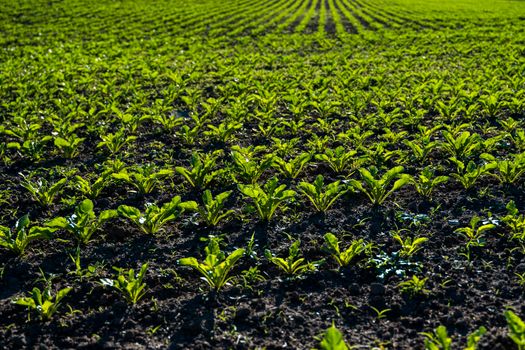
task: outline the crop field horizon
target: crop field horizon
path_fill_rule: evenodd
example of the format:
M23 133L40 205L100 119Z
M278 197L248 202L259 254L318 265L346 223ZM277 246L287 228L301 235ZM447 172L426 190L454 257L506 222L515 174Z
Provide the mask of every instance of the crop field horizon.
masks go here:
M193 0L0 0L0 316L1 349L325 349L524 350L525 340L525 1L461 0Z

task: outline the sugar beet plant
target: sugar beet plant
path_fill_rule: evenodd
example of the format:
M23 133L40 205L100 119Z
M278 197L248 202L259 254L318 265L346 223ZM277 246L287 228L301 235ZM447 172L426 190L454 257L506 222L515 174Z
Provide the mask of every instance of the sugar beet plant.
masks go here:
M72 290L72 288L68 287L58 290L54 295L50 286L47 286L41 290L35 286L28 296L19 298L13 301L18 305L25 306L32 311L36 311L42 321L49 321L58 309L62 301Z
M11 228L4 226L0 226L0 247L3 247L18 255L22 255L30 242L39 239L51 239L56 229L48 227L33 226L29 227L30 224L29 215L27 214L17 220L13 228Z
M92 200L86 199L77 206L73 214L67 217L59 217L54 219L47 223L47 226L56 229L63 229L69 233L76 239L78 243L85 244L90 242L94 233L101 228L106 221L118 216L117 210L104 210L97 216L94 211L94 206Z
M175 196L171 201L166 203L160 207L152 203L147 203L144 212L142 212L136 207L125 205L120 205L117 210L119 215L130 220L138 226L144 232L148 234L155 234L161 231L164 225L179 218L185 211L196 211L198 207L197 203L193 201L182 202L180 196Z
M265 251L265 255L267 259L282 270L286 275L295 277L299 276L308 271L312 271L316 269L320 262L307 262L305 258L300 256L300 241L296 240L291 244L288 252L288 256L284 258L274 256L269 249Z
M193 257L179 259L179 264L183 266L188 266L199 272L203 276L201 277L214 291L218 291L226 285L231 279L230 272L237 262L243 255L245 251L243 248L239 248L228 255L220 249L219 240L215 237L210 237L207 246L204 251L205 253L205 259L201 262Z
M233 210L224 210L225 203L231 195L232 191L228 191L221 193L214 197L213 198L212 194L210 190L205 190L202 196L203 207L199 207L199 212L202 218L203 218L207 225L212 226L218 225L220 221L226 220L236 212Z
M371 167L370 170L363 168L359 169L363 183L357 180L351 180L350 183L353 187L366 194L374 206L380 205L392 194L397 190L409 183L410 177L403 173L404 169L402 166L397 166L387 171L380 177L378 177L379 170L375 167ZM394 183L390 186L393 181Z
M337 263L340 267L344 267L349 265L352 263L357 263L361 259L369 256L372 252L373 245L371 243L367 243L362 239L354 240L348 245L346 249L342 250L340 248L340 242L336 236L332 233L328 233L324 235L325 243L323 247Z
M107 278L101 279L100 283L104 286L113 288L119 292L129 304L136 304L146 293L146 284L143 282L148 266L147 262L141 266L140 270L136 274L134 269L125 270L125 269L113 267L117 274L116 278Z
M286 184L279 184L279 180L276 178L272 178L266 182L263 186L257 184L253 185L248 185L238 184L241 193L247 197L252 199L255 208L260 217L264 221L269 221L275 213L277 209L281 208L281 210L286 209L286 203L295 198L296 192L292 190L286 190Z
M322 175L318 175L313 184L304 181L299 183L298 187L303 194L308 198L317 211L324 213L331 207L338 198L345 194L348 189L338 181L325 185L324 182L324 178Z

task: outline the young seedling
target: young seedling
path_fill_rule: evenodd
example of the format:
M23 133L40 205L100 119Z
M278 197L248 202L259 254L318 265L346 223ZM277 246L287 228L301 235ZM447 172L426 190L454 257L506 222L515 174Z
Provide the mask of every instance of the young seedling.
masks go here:
M333 170L335 174L342 174L346 172L353 172L356 167L358 166L359 162L355 157L357 153L356 150L348 151L342 146L340 146L335 149L326 149L324 154L316 155L316 159L320 160L328 164L329 167Z
M423 332L419 334L424 335L426 339L424 344L425 350L452 350L452 338L448 336L448 333L446 327L441 325L436 328L432 333L428 332ZM469 335L467 339L467 347L464 348L464 350L477 350L479 342L481 338L487 331L485 327L481 326L480 328Z
M205 249L205 259L202 263L193 257L183 258L178 261L180 265L191 267L201 273L203 277L202 278L214 291L218 291L227 284L233 278L228 276L231 270L237 262L243 255L245 250L241 248L237 249L228 256L220 249L218 240L214 237L209 239L208 245Z
M437 142L433 141L430 141L430 137L423 137L419 140L415 141L417 140L412 141L406 140L404 143L409 146L412 151L413 156L420 164L424 163L429 155L437 146Z
M70 159L76 157L79 153L79 149L81 145L85 138L80 138L74 133L69 135L65 135L62 137L58 136L54 138L54 145L59 149L61 153L63 153L64 157Z
M101 284L104 286L108 286L114 288L120 292L128 303L135 304L146 294L146 283L143 282L148 266L147 262L141 266L140 270L136 275L134 269L125 270L120 268L113 268L118 274L116 279L105 278L100 280Z
M491 223L483 224L479 225L481 221L481 217L475 216L470 220L470 226L456 229L454 232L459 234L464 237L467 241L465 246L466 250L465 255L470 262L471 257L471 247L481 247L485 246L485 238L483 237L485 232L492 229L497 226Z
M398 166L389 170L379 178L377 178L378 170L376 167L372 167L370 171L363 168L359 169L364 185L359 181L351 179L350 184L357 189L366 194L374 206L380 206L392 193L409 183L410 179L408 175L402 173L404 169L402 166ZM395 180L397 179L391 187L390 186L391 182Z
M426 167L418 177L410 177L410 181L414 186L417 192L422 196L427 199L431 199L432 192L435 190L438 185L445 183L449 180L449 176L434 176L434 171L428 167Z
M184 118L182 117L177 113L160 113L152 116L151 119L154 122L160 125L164 130L165 131L171 133L177 127L183 124L184 122Z
M222 172L212 169L216 168L216 164L219 153L208 154L206 155L201 155L197 153L194 153L191 158L190 162L191 168L188 169L183 167L176 167L175 170L178 174L181 174L190 185L190 186L200 188L206 188L210 182L218 176Z
M297 178L304 168L306 164L310 161L311 157L310 153L303 153L287 162L283 159L277 156L273 156L273 167L277 169L281 174L287 178L292 179Z
M318 212L325 213L334 203L337 199L347 192L347 188L340 184L340 181L336 181L325 186L324 181L324 177L319 174L313 184L306 182L300 182L298 186L300 190L310 201Z
M508 214L501 219L510 229L511 233L511 239L516 239L520 241L525 240L525 215L519 213L519 212L514 201L511 200L506 206Z
M123 217L129 219L139 226L146 234L155 234L159 232L166 223L177 219L186 211L197 211L198 207L197 203L193 201L182 202L180 196L175 196L170 202L166 203L160 208L156 204L148 203L144 212L143 213L137 208L125 205L120 205L117 210L118 214Z
M103 269L105 265L104 262L97 261L94 265L89 265L85 268L82 267L81 260L81 251L78 245L75 250L74 254L69 253L69 259L73 262L75 269L68 272L68 274L73 274L77 276L81 281L85 278L90 278L94 276L98 275L99 271Z
M45 147L48 142L52 140L51 136L46 135L46 136L37 137L33 139L22 142L10 142L5 146L9 149L13 149L17 150L22 157L26 156L30 159L36 161L41 160L44 155L45 151Z
M504 314L507 322L509 334L508 335L517 346L519 350L525 350L525 322L517 315L511 310L507 310Z
M422 249L422 244L429 240L428 238L422 237L413 238L409 237L403 238L400 234L396 232L392 236L401 246L399 253L400 258L408 258L410 257Z
M223 143L225 143L233 139L236 131L242 128L243 124L235 121L225 122L221 123L217 126L208 123L207 127L211 130L207 131L204 131L204 135L208 136L217 141Z
M93 180L76 175L73 179L73 187L81 193L85 197L92 200L98 198L104 188L108 185L110 181L110 177L104 174Z
M239 178L242 182L249 183L255 185L258 180L264 172L266 170L270 168L273 162L273 156L271 155L263 157L257 160L251 152L242 152L238 150L233 150L231 154L233 161L233 169L235 173ZM233 179L237 182L240 181L237 179Z
M35 286L29 296L16 299L14 301L17 305L26 306L30 310L36 311L42 321L49 321L60 305L62 300L72 289L69 287L61 289L54 295L52 295L51 288L48 284L43 290L41 290Z
M252 199L255 207L261 219L267 222L272 218L278 208L283 207L285 203L291 200L295 197L296 192L292 190L286 190L286 184L279 185L278 178L272 178L262 187L257 184L253 185L245 185L239 184L238 187L242 194ZM282 210L287 208L285 206Z
M89 199L84 199L75 209L74 214L68 217L58 217L52 220L48 223L46 225L55 229L63 229L72 234L79 243L83 244L87 244L90 242L93 235L96 231L100 229L105 222L119 215L116 210L105 210L100 213L98 218L93 209L94 209L93 202Z
M105 146L113 156L121 150L123 146L132 142L138 137L134 136L126 136L124 129L120 129L115 133L109 133L105 135L101 135L100 137L102 141L98 143L97 148L101 148Z
M210 226L217 226L219 222L228 218L232 216L236 212L233 210L223 210L225 203L233 191L227 191L219 194L215 197L212 196L211 191L207 190L206 189L202 197L204 208L199 208L199 212L201 216L206 222Z
M46 207L50 206L53 202L55 198L60 192L67 182L66 178L61 179L55 183L50 183L45 179L41 178L34 182L22 175L23 180L20 185L27 190L31 194L32 198L42 206Z
M449 131L443 130L442 134L446 141L440 144L441 149L442 148L453 157L458 158L456 159L464 160L472 156L473 153L481 147L481 137L477 134L472 134L468 131L464 131L457 135L455 135Z
M169 169L163 169L156 171L153 165L147 165L140 167L135 167L130 173L126 169L118 173L113 174L112 176L114 179L121 180L135 187L139 194L143 195L151 193L155 188L161 180L173 174L173 171Z
M411 299L418 295L425 295L430 292L425 287L428 278L420 278L415 275L413 275L411 279L399 283L398 286L403 294L407 294Z
M57 230L47 227L34 226L30 228L28 227L30 223L28 213L17 220L13 229L4 226L0 226L0 247L6 248L15 254L19 255L23 254L29 243L34 240L41 239L51 239L54 231Z
M287 275L292 276L298 276L308 271L312 271L316 269L316 263L310 263L306 262L305 258L300 257L300 253L299 249L300 241L298 240L290 245L288 257L284 258L276 257L268 250L265 251L265 255L268 260L284 271Z
M495 163L489 163L478 166L473 161L469 161L466 167L463 162L453 157L449 159L456 164L457 169L457 173L451 173L451 176L454 178L467 190L473 188L478 179L482 176L489 173L492 170L496 168L497 164Z
M451 350L452 343L452 339L448 335L446 327L441 325L436 328L432 333L426 332L420 333L426 337L424 345L426 350Z
M346 343L341 332L337 329L332 322L332 326L327 329L324 334L321 340L319 345L321 350L348 350L353 347L349 347Z
M493 164L493 167L491 167L494 171L491 175L498 180L501 184L508 185L517 183L522 177L525 172L525 154L522 153L517 155L511 160L507 159L503 160L499 160L495 157L489 154L484 153L479 157Z
M324 235L325 243L323 247L334 259L340 267L344 267L350 265L350 263L355 262L360 258L371 254L372 248L372 243L367 243L362 239L352 241L348 247L344 251L340 252L339 242L336 236L331 233L328 233Z

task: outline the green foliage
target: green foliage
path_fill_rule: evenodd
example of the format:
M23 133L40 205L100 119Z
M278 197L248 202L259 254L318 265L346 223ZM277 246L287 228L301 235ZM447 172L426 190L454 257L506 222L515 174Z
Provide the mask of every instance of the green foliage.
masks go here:
M11 142L7 143L7 149L14 149L18 151L22 157L27 157L32 160L39 161L43 158L45 151L45 147L48 142L52 140L52 136L43 136L22 142Z
M399 251L399 256L402 258L408 258L415 254L422 249L422 244L429 240L428 238L422 237L418 237L414 238L408 237L403 238L400 234L396 232L392 236L396 242L397 241L400 244L401 248Z
M234 122L225 122L221 123L217 126L209 123L207 127L211 130L204 132L204 135L211 137L211 138L220 142L225 143L233 139L236 131L242 128L243 124L238 122L232 121Z
M151 119L154 122L160 125L165 131L170 132L171 132L176 128L184 123L184 119L176 113L160 113L152 116Z
M17 221L12 229L4 226L0 226L0 247L3 247L18 255L22 255L31 241L39 239L51 239L55 230L51 228L35 226L29 228L30 221L27 213L19 219Z
M427 167L416 177L411 177L411 182L414 186L417 192L426 199L430 199L433 191L437 188L438 185L448 182L449 176L434 176L434 172L431 168Z
M324 153L316 155L316 159L320 160L326 163L336 174L351 173L358 167L361 162L360 160L356 158L357 153L355 150L347 151L342 145L334 149L327 148Z
M453 157L452 156L451 161L455 163L457 168L457 173L451 173L451 176L455 178L466 189L472 188L479 178L481 176L487 174L498 166L494 163L487 163L479 166L473 161L469 161L466 167L463 162Z
M378 179L378 169L374 167L369 170L363 168L359 169L364 185L360 182L356 180L352 180L348 183L360 191L366 194L374 206L380 205L393 193L410 182L410 177L407 175L402 173L405 169L401 166L397 166L387 171ZM390 184L395 180L394 184L390 188Z
M286 190L286 184L279 185L279 180L276 178L272 178L262 187L257 184L255 185L245 185L239 184L238 186L241 193L247 197L251 198L260 217L264 221L269 221L275 213L277 209L281 208L283 211L286 209L285 204L296 196L296 192L292 190Z
M106 188L110 181L110 177L104 174L94 179L90 180L88 177L84 178L80 176L76 175L73 179L73 187L80 192L84 196L92 200L98 198L103 190Z
M491 223L482 223L481 218L477 216L473 216L470 221L470 226L456 229L454 232L459 234L463 236L467 240L466 247L468 248L472 246L481 247L485 245L484 232L493 229L497 226Z
M113 133L109 133L105 135L99 135L102 141L98 143L97 148L106 147L110 154L114 156L126 145L131 143L136 140L137 136L127 136L125 130L120 128L117 132Z
M206 188L210 182L216 178L221 172L213 169L216 167L216 164L219 153L208 154L204 155L194 153L192 156L190 161L191 165L190 169L185 168L180 166L175 168L175 171L183 176L188 183L193 187Z
M69 287L58 290L54 296L49 285L42 290L36 287L35 286L29 296L16 299L14 301L17 305L26 306L30 310L36 311L42 321L49 321L58 309L61 304L62 299L73 289Z
M465 252L464 254L468 261L472 260L471 259L471 247L481 247L485 246L486 242L484 235L486 231L493 229L497 226L491 223L485 223L481 222L481 218L477 216L473 216L470 222L470 226L456 229L454 232L459 234L466 239Z
M116 210L104 210L97 216L94 211L94 207L93 202L89 199L85 199L75 208L75 212L71 216L65 217L58 217L50 221L46 225L55 229L63 229L72 234L79 243L86 244L90 242L94 233L101 228L104 223L112 218L119 216Z
M146 165L144 166L134 167L131 172L126 169L122 170L121 172L112 174L113 179L121 180L133 186L137 189L138 193L142 195L151 193L155 188L158 185L159 181L173 174L173 171L169 169L162 169L157 171L153 165Z
M482 154L480 157L487 161L491 163L491 170L495 170L491 175L497 179L500 183L508 185L517 183L521 178L525 172L525 154L519 154L514 156L514 159L498 160L493 156L489 154Z
M341 332L336 328L333 323L332 326L327 329L322 338L319 345L321 350L347 350L351 348L346 343Z
M85 139L79 137L75 134L71 134L63 137L58 136L54 138L54 144L63 154L65 158L73 158L79 155L79 149Z
M303 153L287 162L283 159L277 156L273 156L273 167L277 169L281 174L287 178L296 179L310 160L311 160L312 156L308 153Z
M100 271L106 265L102 262L98 261L94 264L91 264L84 268L82 267L81 260L81 253L80 246L77 245L74 254L68 253L70 259L73 263L75 268L74 270L68 272L68 274L73 274L77 276L81 281L85 278L90 278L98 275Z
M236 212L233 210L224 210L225 203L230 196L233 191L228 191L221 193L214 197L212 195L211 191L205 190L202 197L204 208L199 208L200 215L204 218L205 222L210 226L217 226L220 221L227 219L232 216Z
M341 195L347 192L347 188L341 185L339 180L325 186L324 181L324 177L319 174L313 184L304 181L299 183L298 188L310 201L314 206L316 210L323 213L327 211Z
M85 277L98 256L116 262L122 249L154 256L160 269L169 271L169 248L174 238L188 245L206 229L242 245L254 231L259 242L286 260L288 245L278 240L288 231L301 238L304 257L320 255L323 242L332 266L370 263L371 271L358 271L391 285L415 276L426 277L426 269L411 254L418 249L425 262L441 256L430 242L414 244L423 235L440 244L440 228L453 226L466 213L482 216L487 209L502 215L503 227L482 233L480 240L457 234L446 242L449 252L441 257L457 268L456 241L462 249L487 241L496 243L485 252L494 257L464 266L485 278L493 264L507 263L512 284L523 252L525 232L522 212L523 156L525 150L524 1L461 0L287 1L186 1L175 7L173 1L79 1L22 0L0 2L0 219L10 225L28 211L33 221L24 228L27 236L32 228L58 216L75 223L80 237L90 241L105 233L98 225L102 209L120 209L120 214L149 233L167 230L167 237L128 239L122 219L105 223L118 237L114 257L92 247L83 250L89 263L63 266ZM50 186L64 177L68 180L52 199L42 195L44 209L30 198L17 172L45 178ZM46 264L68 245L77 243L71 234L62 232L69 241L30 242L26 249L38 248L29 265ZM246 249L255 270L243 265L248 286L274 264L257 260L254 239ZM8 283L24 262L2 247L3 286ZM282 309L266 309L260 324L262 333L275 334L274 326L287 320ZM175 195L199 201L198 214L163 207ZM10 324L19 317L7 310L1 333L23 334L21 324ZM300 196L274 194L264 186L276 175L283 192L297 191ZM397 214L412 232L399 231L399 241L384 235L396 225ZM402 331L389 347L411 347L410 329ZM87 314L101 307L83 292L78 304ZM226 337L238 340L237 348L261 342L239 339L232 322ZM3 232L3 241L17 251L16 231ZM154 275L155 290L170 284L164 271ZM365 235L377 236L379 245L369 255ZM388 181L381 182L384 173L401 165L404 170ZM332 215L305 216L304 211L327 211L345 205ZM93 200L95 208L76 213L83 199ZM396 182L412 174L411 187L396 189ZM494 293L495 304L505 304L509 293ZM328 229L337 229L337 240L322 237ZM366 196L376 207L370 212L361 206ZM158 176L159 169L172 169L178 176ZM72 310L68 325L82 326ZM517 202L501 212L501 203L513 199ZM249 222L252 217L270 222L266 226ZM250 185L250 196L234 191ZM458 187L470 189L454 201ZM364 228L355 229L368 215L372 216ZM248 296L266 292L261 288L248 292ZM131 244L149 243L137 251ZM363 191L358 197L342 192ZM347 322L352 312L340 312ZM223 299L208 306L224 306ZM347 302L335 297L333 305ZM221 225L234 217L234 225ZM89 280L82 290L89 293ZM150 173L142 171L153 163ZM95 342L98 335L86 335Z
M519 350L525 349L525 322L517 315L511 310L507 310L504 314L506 319L509 333L509 336L518 347Z
M272 165L274 161L272 155L262 157L261 159L256 159L252 152L237 148L237 150L233 150L231 154L233 162L233 169L237 177L236 181L239 182L250 183L254 186L265 170L269 169Z
M443 129L442 134L446 142L441 143L440 146L442 148L452 156L460 160L464 160L470 158L482 145L480 136L477 134L472 134L468 131L464 131L456 135Z
M411 151L412 151L412 155L417 161L421 163L425 162L431 152L435 149L437 145L437 141L430 141L430 137L422 137L419 142L415 140L413 141L405 140L405 144L410 147Z
M445 326L438 326L433 333L421 333L426 337L424 346L426 350L452 350L452 339L448 335L447 330Z
M292 276L298 276L308 271L312 271L316 269L316 263L312 263L306 262L305 258L300 257L300 252L299 247L301 241L297 240L292 243L289 249L288 256L285 258L276 257L268 250L265 251L265 255L268 260L284 271L287 275Z
M61 191L67 182L66 177L54 183L51 183L46 180L47 179L41 178L36 181L32 181L30 178L22 177L25 179L21 182L21 186L27 190L31 194L32 198L42 206L46 207L50 206L53 202L55 198Z
M413 275L411 279L402 282L398 284L402 293L407 294L411 298L412 298L418 295L426 295L429 291L425 287L428 278L420 278L415 275Z
M147 234L155 234L161 231L162 227L169 222L176 220L186 211L198 211L198 204L193 201L182 202L180 196L175 196L171 201L166 203L160 207L152 203L147 203L144 213L137 208L126 205L120 205L117 210L118 214L123 217L129 219L137 225Z
M145 276L148 266L145 262L137 273L132 269L127 270L120 268L113 268L117 273L116 279L105 278L100 281L103 286L107 286L115 289L120 292L127 302L131 304L136 304L146 293L146 284L143 280Z
M220 249L219 242L216 238L210 238L205 251L206 256L203 262L199 262L196 258L192 257L179 259L178 263L183 266L189 266L196 270L202 274L202 279L207 282L210 287L216 291L218 291L223 287L228 284L232 277L228 277L230 272L237 262L244 254L245 250L241 248L237 249L229 255L227 255Z
M502 221L510 228L511 232L511 239L516 239L520 241L525 241L525 214L519 214L519 212L514 201L511 200L506 206L507 211L507 215L502 218Z
M467 339L467 347L463 350L476 350L478 349L478 345L481 338L485 333L486 335L487 329L483 326L482 326L475 331L470 334Z
M331 233L324 234L325 243L323 247L334 259L338 264L341 267L347 266L351 263L356 263L359 259L370 255L373 247L372 243L366 243L363 239L353 240L350 244L346 249L341 252L339 244L340 243L336 236Z
M436 328L433 333L426 333L428 332L421 333L426 337L424 346L426 350L452 350L452 338L449 337L446 327L441 325ZM482 326L477 330L470 334L467 339L467 347L464 348L464 350L475 350L478 348L478 344L482 336L487 332L486 328Z

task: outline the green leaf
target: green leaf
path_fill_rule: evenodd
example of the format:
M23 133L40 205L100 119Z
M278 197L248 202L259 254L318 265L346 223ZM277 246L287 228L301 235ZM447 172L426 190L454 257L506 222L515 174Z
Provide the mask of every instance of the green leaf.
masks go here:
M27 214L18 219L15 225L15 231L17 231L17 232L22 230L30 223L29 216L28 214Z
M342 333L336 328L334 324L327 329L322 340L320 344L321 350L347 350L349 349L344 340Z
M141 216L140 210L134 207L125 205L120 205L117 210L118 214L124 217L133 219L138 218Z

